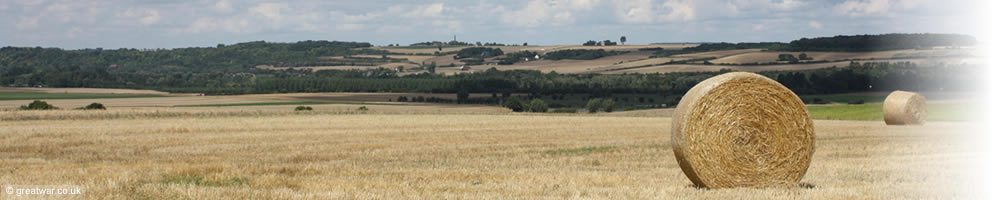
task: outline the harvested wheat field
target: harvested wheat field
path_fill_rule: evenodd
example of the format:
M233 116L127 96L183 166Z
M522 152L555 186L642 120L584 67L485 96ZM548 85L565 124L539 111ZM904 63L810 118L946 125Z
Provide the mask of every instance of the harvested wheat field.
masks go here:
M565 199L569 198L622 199L879 199L976 198L976 187L968 187L978 174L969 169L980 155L962 139L974 136L968 123L950 122L929 122L923 127L885 126L881 121L815 121L816 149L810 168L798 186L763 189L746 188L709 190L694 187L677 166L670 144L671 118L594 115L467 114L413 114L339 111L188 114L184 111L134 114L140 111L29 111L51 115L73 114L70 119L14 117L0 121L0 182L12 185L77 185L86 199L429 199ZM24 111L2 111L7 116Z
M119 98L97 99L41 99L58 107L69 109L86 105L95 102L101 103L112 109L121 108L131 109L140 108L153 108L185 106L212 107L210 105L218 105L237 106L243 104L303 103L312 104L340 103L359 104L363 103L378 104L394 104L425 105L421 103L392 102L402 95L411 98L420 96L454 100L457 96L453 94L405 93L302 93L235 95L217 96L175 96L171 93L168 97ZM0 110L11 109L31 103L34 99L26 99L22 100L0 100ZM472 93L469 97L488 97L493 94L481 93ZM434 104L425 106L434 106L449 107Z
M0 87L0 92L30 92L53 93L76 94L140 94L163 95L170 95L170 93L160 91L150 90L124 89L100 88L28 88L20 87L16 88L4 87Z

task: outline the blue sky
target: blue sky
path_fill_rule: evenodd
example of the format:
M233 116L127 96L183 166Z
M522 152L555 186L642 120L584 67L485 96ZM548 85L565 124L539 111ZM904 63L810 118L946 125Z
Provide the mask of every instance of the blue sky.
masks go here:
M149 0L143 1L107 0L0 0L0 46L38 46L74 49L83 48L170 48L196 46L210 46L260 40L286 42L305 40L365 41L378 45L394 43L405 44L432 40L447 41L457 34L459 41L544 44L579 44L587 40L616 39L624 34L630 43L721 41L726 42L788 41L804 37L900 32L913 33L959 33L979 36L982 23L978 18L977 7L981 2L974 0L941 1L929 0L846 0L824 1L792 0L510 0L488 1L462 0L429 1L333 0L270 1L264 0L237 1L233 0Z

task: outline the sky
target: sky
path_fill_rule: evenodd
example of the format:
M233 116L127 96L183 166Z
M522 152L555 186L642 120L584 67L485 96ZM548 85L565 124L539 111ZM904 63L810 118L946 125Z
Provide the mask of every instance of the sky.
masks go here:
M328 40L369 42L375 45L399 44L403 45L426 41L449 41L456 35L459 41L516 44L527 43L536 45L581 44L588 40L616 40L623 35L627 37L627 44L644 44L662 42L786 42L805 37L890 33L951 33L968 34L979 37L982 32L978 0L937 1L933 0L604 0L505 0L489 1L463 0L413 1L353 0L311 0L289 1L259 0L238 1L233 0L0 0L0 46L38 46L71 49L94 48L170 48L231 44L250 41L289 42L308 40Z

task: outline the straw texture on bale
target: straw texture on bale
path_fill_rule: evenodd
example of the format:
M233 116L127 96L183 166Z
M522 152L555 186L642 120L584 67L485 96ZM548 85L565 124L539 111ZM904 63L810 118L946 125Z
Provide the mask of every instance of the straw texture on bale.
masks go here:
M743 72L732 72L713 77L699 83L684 95L675 111L672 127L672 147L680 167L688 178L697 186L711 189L715 188L791 186L800 181L809 166L814 149L815 138L813 124L803 102L791 91L779 83L761 75Z
M894 91L885 99L883 106L883 112L884 120L887 125L921 125L925 122L927 114L927 108L925 98L919 94L905 91Z

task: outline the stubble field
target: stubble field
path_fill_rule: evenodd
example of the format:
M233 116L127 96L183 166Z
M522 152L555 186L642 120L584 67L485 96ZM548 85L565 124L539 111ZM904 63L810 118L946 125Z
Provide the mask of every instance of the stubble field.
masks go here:
M0 183L12 185L77 185L87 199L304 199L358 198L363 199L468 199L765 199L966 199L976 197L974 166L979 155L965 140L976 137L968 122L932 122L920 127L886 126L881 121L816 121L817 146L811 167L800 185L788 188L707 190L693 187L677 166L670 148L670 118L651 115L644 117L578 114L567 115L490 113L471 114L453 113L412 114L400 113L317 111L313 113L273 112L206 115L128 115L129 110L110 111L2 111L3 116L19 112L49 113L78 112L74 118L8 118L0 122ZM86 112L119 112L117 115L90 114Z

